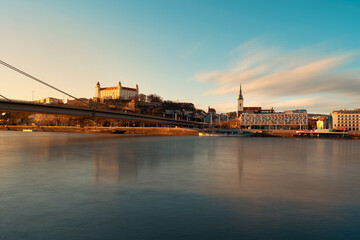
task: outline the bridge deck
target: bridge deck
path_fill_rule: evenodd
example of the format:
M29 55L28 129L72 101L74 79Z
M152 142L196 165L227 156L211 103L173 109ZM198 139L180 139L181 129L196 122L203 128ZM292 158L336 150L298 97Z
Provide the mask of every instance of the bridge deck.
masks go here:
M56 114L60 114L82 116L93 117L106 118L136 121L157 123L173 125L182 126L198 126L202 125L207 126L208 124L200 122L187 121L181 120L177 120L159 117L146 115L128 113L102 110L97 110L82 108L75 107L54 105L44 104L39 104L28 102L14 101L0 100L0 110L9 111L21 111L39 113Z

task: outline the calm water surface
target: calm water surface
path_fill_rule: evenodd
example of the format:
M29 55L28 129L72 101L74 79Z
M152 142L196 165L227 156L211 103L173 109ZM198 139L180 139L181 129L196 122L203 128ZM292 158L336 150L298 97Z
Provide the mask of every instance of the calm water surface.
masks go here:
M67 239L140 239L360 239L360 140L338 140L220 137L216 138L184 137L122 137L103 135L48 133L0 132L0 239L44 239L48 240Z

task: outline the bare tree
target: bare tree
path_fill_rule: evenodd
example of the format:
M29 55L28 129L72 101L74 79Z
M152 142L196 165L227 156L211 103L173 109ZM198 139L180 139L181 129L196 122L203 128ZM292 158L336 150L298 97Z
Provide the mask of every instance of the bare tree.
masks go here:
M153 94L151 94L147 96L147 101L150 102L163 102L162 96L161 98L159 95Z
M29 117L32 114L28 112L11 112L10 114L9 121L8 121L10 125L14 125L21 124L25 123L25 122Z
M139 94L138 97L139 102L146 102L146 95L144 94Z

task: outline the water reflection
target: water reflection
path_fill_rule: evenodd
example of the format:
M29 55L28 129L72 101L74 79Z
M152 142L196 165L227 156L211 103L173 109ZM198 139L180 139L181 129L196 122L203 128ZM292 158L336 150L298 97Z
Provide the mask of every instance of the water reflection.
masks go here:
M352 236L358 236L357 226L360 218L360 191L358 187L360 163L360 141L310 139L252 138L142 137L116 137L109 135L64 134L0 132L0 210L2 214L0 221L0 237L14 239L54 239L146 239L181 239L193 236L202 239L267 239L270 233L273 239L297 239L292 234L298 231L298 239L329 239L340 234L337 230L341 225ZM39 232L47 237L40 238ZM22 231L18 230L17 226L22 226Z
M161 137L122 138L100 135L58 134L39 133L32 135L21 133L0 133L11 135L10 139L0 138L1 164L1 173L9 166L20 169L27 167L31 169L41 166L45 169L55 167L45 163L52 162L61 169L65 167L70 167L77 171L91 167L93 171L92 177L96 184L107 184L173 191L198 192L209 194L234 196L238 195L254 198L272 197L300 201L342 201L352 195L350 191L356 191L356 182L360 180L357 174L358 158L360 154L359 141L296 139L227 138ZM81 171L81 175L90 177L91 172L85 172ZM341 187L346 184L346 188Z
M121 180L132 181L137 181L138 168L137 163L134 152L130 152L122 154L123 153L118 153L118 149L116 148L101 154L97 153L93 153L93 158L95 174L95 179L96 183L114 183L118 184Z
M241 188L239 192L240 195L256 199L280 199L289 201L334 203L337 202L354 202L358 191L356 184L360 179L355 170L359 167L359 159L356 157L359 152L359 141L323 140L318 140L306 139L302 140L288 139L274 139L276 138L263 141L256 139L252 139L240 142L241 150L239 154L243 160L243 171Z

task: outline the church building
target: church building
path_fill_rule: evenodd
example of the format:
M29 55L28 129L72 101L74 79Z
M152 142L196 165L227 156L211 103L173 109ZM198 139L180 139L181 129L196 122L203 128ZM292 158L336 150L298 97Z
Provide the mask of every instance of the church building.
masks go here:
M239 118L244 113L274 113L274 109L262 109L262 107L244 107L244 97L243 97L241 84L240 83L240 88L239 95L237 101L237 117Z
M240 89L239 94L237 101L237 116L238 118L243 111L244 109L244 101L242 93L241 83L240 85Z

